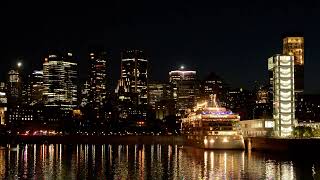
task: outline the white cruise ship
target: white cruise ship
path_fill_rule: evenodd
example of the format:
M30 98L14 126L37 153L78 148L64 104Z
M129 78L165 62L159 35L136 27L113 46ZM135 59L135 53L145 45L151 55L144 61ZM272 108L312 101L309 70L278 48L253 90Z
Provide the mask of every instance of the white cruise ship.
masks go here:
M198 104L188 116L182 120L182 132L184 136L186 136L188 146L189 145L196 146L201 148L210 149L245 149L244 139L243 138L239 121L240 121L240 116L222 107L218 107L214 95L209 102L205 102L201 104Z

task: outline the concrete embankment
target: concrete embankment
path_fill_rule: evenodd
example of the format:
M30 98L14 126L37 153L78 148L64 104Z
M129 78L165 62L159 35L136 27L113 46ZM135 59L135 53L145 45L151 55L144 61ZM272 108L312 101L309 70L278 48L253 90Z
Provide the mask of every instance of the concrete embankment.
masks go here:
M249 137L251 138L245 138L246 149L256 150L271 151L281 151L300 152L319 152L320 150L320 139L294 139L274 138L253 137Z
M20 143L31 144L40 144L44 143L55 144L165 144L180 145L184 145L184 138L181 136L169 136L164 135L160 136L143 136L137 135L115 136L74 136L70 135L68 136L8 136L0 138L0 143L5 144L16 144Z

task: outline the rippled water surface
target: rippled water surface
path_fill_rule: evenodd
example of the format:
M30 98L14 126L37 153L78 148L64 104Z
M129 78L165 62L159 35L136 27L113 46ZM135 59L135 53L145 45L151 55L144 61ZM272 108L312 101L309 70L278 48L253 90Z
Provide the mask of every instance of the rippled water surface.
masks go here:
M184 179L286 179L320 179L320 158L301 155L271 154L254 152L236 151L208 151L195 148L166 145L63 145L59 144L45 145L30 145L7 146L0 149L0 177L3 179L109 179L175 179L179 180Z

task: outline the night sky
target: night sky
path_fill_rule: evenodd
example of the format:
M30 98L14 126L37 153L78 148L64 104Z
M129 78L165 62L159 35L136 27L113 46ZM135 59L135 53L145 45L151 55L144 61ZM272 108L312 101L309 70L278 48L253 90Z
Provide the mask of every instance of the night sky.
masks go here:
M120 70L120 50L127 48L139 48L147 52L151 66L151 75L153 80L167 80L169 71L177 68L182 64L191 69L197 70L199 76L203 77L211 71L215 72L235 87L251 88L255 80L262 81L267 80L267 58L282 51L282 35L287 32L302 32L305 38L305 89L307 93L320 93L320 5L315 1L283 1L261 0L256 2L246 1L182 1L178 0L166 1L141 1L137 0L113 2L106 0L102 2L89 1L90 3L76 2L43 1L37 2L25 1L21 2L13 1L9 3L1 2L0 8L1 26L1 47L0 62L1 80L5 80L5 75L9 68L15 64L18 59L23 59L25 72L40 68L44 56L49 49L71 49L77 56L80 68L80 78L85 79L87 72L87 55L89 47L103 46L109 54L110 65L113 84L119 78Z

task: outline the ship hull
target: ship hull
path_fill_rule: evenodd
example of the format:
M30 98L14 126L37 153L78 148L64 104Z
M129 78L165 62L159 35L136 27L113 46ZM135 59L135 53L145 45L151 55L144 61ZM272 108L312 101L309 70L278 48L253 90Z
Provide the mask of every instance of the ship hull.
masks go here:
M234 149L243 150L245 149L245 144L242 136L206 136L206 139L205 137L197 136L192 136L194 137L187 136L186 139L186 145L189 146L194 146L199 148L208 149L228 149L230 150Z

